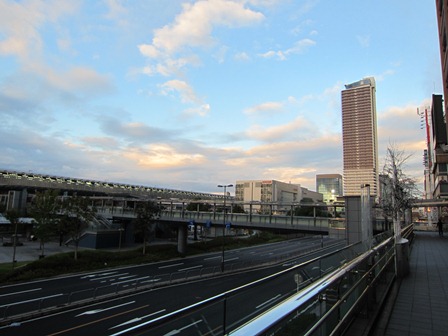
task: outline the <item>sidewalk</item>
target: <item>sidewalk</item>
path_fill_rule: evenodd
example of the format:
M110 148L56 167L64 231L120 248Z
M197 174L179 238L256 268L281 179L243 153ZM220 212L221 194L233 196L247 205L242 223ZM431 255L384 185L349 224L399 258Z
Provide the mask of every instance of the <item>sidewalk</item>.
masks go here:
M38 260L42 252L40 248L40 242L36 241L20 241L24 244L21 246L16 246L16 253L15 258L18 262L25 261L31 261ZM59 243L55 242L45 242L44 254L45 256L52 255L57 253L74 251L74 246L64 246L66 245L59 246ZM13 246L3 246L3 244L0 244L0 263L12 263L13 251Z
M448 233L445 232L445 238L440 238L437 232L423 232L415 231L415 238L410 256L410 274L402 280L385 333L386 336L415 335L448 335Z

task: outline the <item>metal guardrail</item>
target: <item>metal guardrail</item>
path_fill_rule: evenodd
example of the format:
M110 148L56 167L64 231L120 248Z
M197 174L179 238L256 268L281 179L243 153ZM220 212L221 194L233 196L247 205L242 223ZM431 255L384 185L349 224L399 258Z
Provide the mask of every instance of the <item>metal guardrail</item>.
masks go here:
M379 244L375 247L359 256L332 273L326 276L267 312L228 334L234 336L257 335L342 335L357 314L367 314L372 305L384 299L396 275L395 264L395 244L394 237L390 237ZM412 242L414 236L412 224L402 230L402 236Z

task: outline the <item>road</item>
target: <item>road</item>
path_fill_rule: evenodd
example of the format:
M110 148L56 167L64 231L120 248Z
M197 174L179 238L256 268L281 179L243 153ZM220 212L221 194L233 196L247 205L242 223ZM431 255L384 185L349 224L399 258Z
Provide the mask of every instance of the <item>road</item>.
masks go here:
M68 310L59 313L5 326L0 331L1 335L79 335L84 334L112 335L137 325L222 293L291 266L291 262L263 269L220 276L219 278L212 278L160 287L155 287L150 290L112 297L105 301ZM111 293L111 288L122 293L146 282L153 284L168 278L165 274L170 274L171 279L182 278L189 272L219 267L216 262L221 260L221 253L207 255L161 263L72 276L11 286L0 287L0 297L2 301L3 316L11 316L38 308L43 309L51 305L66 305L67 299L84 298L92 297L92 292L99 296L102 291ZM231 328L272 305L296 290L296 284L293 279L293 274L270 281L267 288L258 286L245 293L230 297L226 301L226 327ZM235 263L252 263L256 261L276 260L282 256L301 249L306 250L315 245L321 246L321 239L303 239L225 252L225 265L228 270ZM197 316L188 316L188 320L180 319L151 331L151 335L168 335L172 333L191 335L193 329L202 333L222 329L224 314L224 302L221 300L199 312ZM303 258L297 260L292 262L302 262ZM307 273L312 272L311 266Z

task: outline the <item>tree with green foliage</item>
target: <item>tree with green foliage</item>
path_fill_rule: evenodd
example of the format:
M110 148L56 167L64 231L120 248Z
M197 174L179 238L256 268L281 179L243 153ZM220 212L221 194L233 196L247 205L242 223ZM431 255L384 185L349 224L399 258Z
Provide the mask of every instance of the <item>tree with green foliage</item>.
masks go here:
M34 230L37 237L40 241L41 255L44 256L45 243L55 234L58 223L58 212L60 208L58 196L59 192L56 190L47 190L43 192L37 192L35 197L33 198L31 206L31 215L35 220L37 222Z
M194 211L207 212L211 211L212 206L208 203L198 202L191 202L187 205L186 210L189 211Z
M328 217L328 213L324 211L323 211L321 207L317 207L313 204L316 203L310 198L304 198L300 201L300 205L296 206L293 210L293 214L294 216L319 217ZM288 215L291 215L291 211L288 211Z
M142 254L145 255L146 253L146 246L149 239L150 234L154 231L155 222L158 216L160 216L161 210L160 205L155 202L151 200L139 203L136 209L137 216L134 221L135 229L135 233L142 235L143 241Z
M232 213L245 213L244 207L242 205L238 204L232 204Z
M78 258L78 253L79 243L85 231L93 220L95 216L96 212L95 208L91 206L91 202L89 197L75 196L65 198L62 204L62 210L64 214L62 221L66 230L74 243L75 247L74 259L77 260Z

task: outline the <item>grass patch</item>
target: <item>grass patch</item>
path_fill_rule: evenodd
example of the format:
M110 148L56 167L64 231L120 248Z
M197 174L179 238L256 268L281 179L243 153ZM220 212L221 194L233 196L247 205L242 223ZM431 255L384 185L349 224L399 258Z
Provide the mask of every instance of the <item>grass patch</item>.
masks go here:
M74 252L62 253L53 255L31 262L18 262L13 270L11 263L0 264L0 283L11 283L55 276L71 273L93 271L112 267L141 264L167 260L182 257L212 252L221 251L223 243L227 250L274 242L284 240L283 237L267 233L260 233L260 234L245 238L223 237L218 237L212 240L193 243L188 245L186 255L180 255L177 251L177 246L172 244L160 245L148 245L144 256L141 247L134 250L117 251L89 250L78 251L78 259L74 260Z

